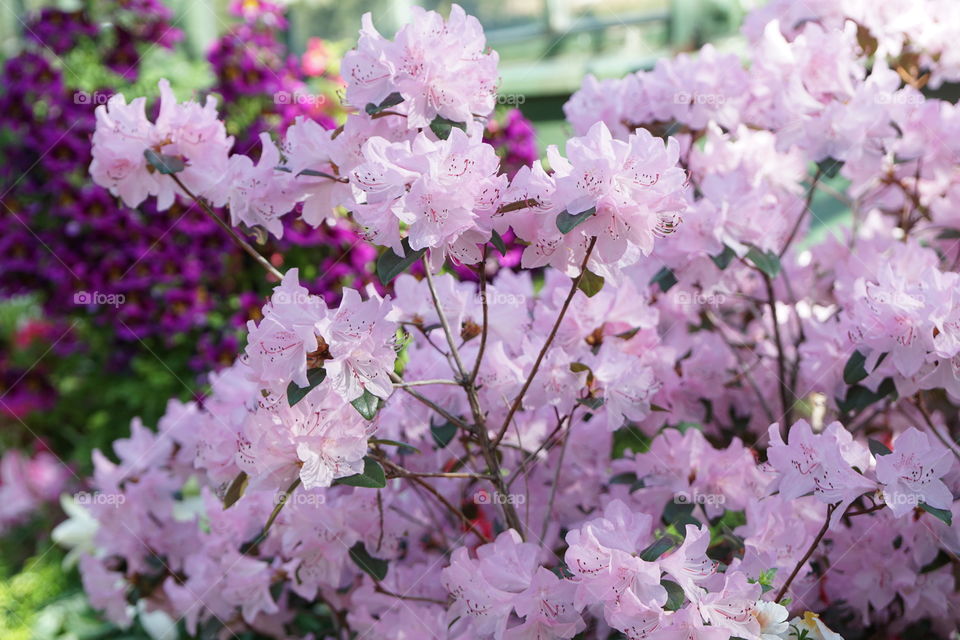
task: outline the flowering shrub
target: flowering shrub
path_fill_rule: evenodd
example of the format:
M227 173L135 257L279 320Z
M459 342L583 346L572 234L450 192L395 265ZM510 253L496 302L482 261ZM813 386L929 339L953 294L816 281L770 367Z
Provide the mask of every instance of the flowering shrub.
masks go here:
M212 377L211 393L198 403L171 401L155 432L135 420L130 435L94 457L93 489L62 532L86 525L87 536L70 535L91 602L118 624L161 613L193 635L368 638L791 638L946 637L958 624L955 553L960 552L956 431L960 346L956 287L957 107L920 91L958 76L949 6L930 0L885 12L863 3L775 3L751 16L744 31L751 44L747 64L707 47L619 81L588 80L565 108L576 136L510 178L481 134L495 104L497 54L487 49L479 23L454 5L448 18L421 9L389 40L365 16L357 47L342 60L350 115L334 130L298 117L281 142L261 134L259 160L235 152L212 103L178 102L165 88L158 116L149 118L143 100L116 96L98 110L90 174L127 204L195 202L210 214L227 205L232 222L280 236L292 215L317 228L346 207L380 251L375 273L393 292L347 288L338 305L310 293L295 268L281 273L236 231L232 238L280 282L253 322L240 360ZM822 188L850 206L853 227L803 250L813 194ZM522 269L489 277L485 266L510 231L523 242ZM447 263L477 272L475 283L443 271Z

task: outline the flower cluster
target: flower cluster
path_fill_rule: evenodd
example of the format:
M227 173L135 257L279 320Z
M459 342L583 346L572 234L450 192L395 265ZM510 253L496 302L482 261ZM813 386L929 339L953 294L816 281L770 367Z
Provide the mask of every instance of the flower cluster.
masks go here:
M302 117L279 142L264 134L259 162L232 151L211 107L165 99L157 121L145 120L141 103L117 100L102 110L94 144L94 178L133 200L149 193L166 205L179 197L229 205L233 222L280 234L288 211L317 228L347 209L379 249L375 274L390 293L346 288L339 305L310 294L290 268L253 323L242 359L212 378L211 394L196 403L171 402L155 433L138 422L113 448L117 462L97 452L92 499L60 532L75 547L90 600L120 624L148 613L185 621L190 634L253 633L280 638L313 638L304 618L324 617L326 635L353 637L724 639L947 638L960 621L955 555L960 551L960 450L957 446L957 222L956 105L921 93L926 84L954 77L950 45L896 13L876 15L853 3L775 2L748 18L746 63L708 47L620 80L588 80L566 109L577 136L511 176L482 135L493 106L496 54L487 52L479 24L455 6L448 18L422 10L389 41L366 16L357 47L343 62L351 114L333 131ZM820 192L844 206L853 225L818 243L808 232ZM520 269L487 273L486 261L513 234L524 246ZM945 34L955 24L932 17L941 3L930 0L909 9ZM87 536L70 535L87 521Z

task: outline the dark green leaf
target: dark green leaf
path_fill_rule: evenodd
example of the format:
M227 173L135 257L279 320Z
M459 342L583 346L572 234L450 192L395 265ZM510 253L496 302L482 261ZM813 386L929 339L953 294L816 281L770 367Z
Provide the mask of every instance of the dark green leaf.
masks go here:
M365 112L369 115L374 115L399 104L404 100L403 96L398 92L394 92L389 95L378 105L372 103L368 103L365 108Z
M349 551L350 557L357 566L366 573L378 581L384 580L388 572L388 562L384 560L371 556L367 551L363 542L357 542Z
M596 212L596 208L592 207L584 211L576 214L570 214L566 210L557 215L556 222L557 227L563 234L567 234L577 226L584 222Z
M657 284L661 291L665 293L671 289L678 281L675 275L669 267L663 266L653 277L650 282L650 284Z
M843 166L844 162L835 159L831 157L827 157L816 164L819 170L820 170L823 177L830 179L835 177Z
M653 562L674 546L674 542L668 537L661 537L642 551L640 553L640 559L649 562Z
M601 290L604 285L604 277L595 274L588 269L586 269L579 283L578 288L585 293L588 297L592 297Z
M380 464L368 456L364 456L364 472L335 480L333 484L366 488L374 488L378 489L386 486L386 480L384 470Z
M223 503L225 509L230 507L238 501L243 495L248 484L248 475L244 472L240 472L231 483L224 496Z
M376 273L382 285L386 286L398 275L403 272L415 262L419 260L425 253L426 249L422 249L415 251L411 249L408 240L404 239L402 243L405 255L402 257L398 256L392 249L388 248L379 256L376 265Z
M952 512L948 510L933 507L924 502L919 504L923 510L927 512L946 523L948 525L952 525Z
M942 231L937 235L937 239L960 239L960 229L949 228Z
M355 409L367 420L373 420L380 406L380 399L365 388L363 395L351 402Z
M306 175L304 176L321 177L326 178L334 180L339 180L336 176L328 173L316 170L308 169L304 169L298 173L297 176Z
M166 155L158 153L152 149L145 149L144 155L150 165L160 173L166 175L171 175L182 171L186 168L183 159L177 156Z
M611 458L615 459L624 457L627 451L631 451L635 453L644 453L649 450L650 438L644 434L636 426L625 426L615 431L613 435Z
M629 484L631 485L637 482L637 477L635 473L631 472L623 472L613 476L609 481L609 484Z
M505 243L501 235L495 230L493 230L491 236L491 244L499 251L501 255L505 256L507 252L507 248Z
M725 270L736 255L733 249L726 245L724 245L724 250L719 254L715 256L710 256L715 265L721 270Z
M455 438L457 431L457 426L449 421L444 424L438 425L431 424L430 428L432 437L439 448L444 448Z
M438 116L430 123L430 130L439 138L444 140L448 138L453 128L455 127L465 131L467 126L462 122L457 122Z
M855 385L848 387L846 397L842 400L838 400L838 406L844 413L852 413L861 411L876 402L895 392L895 387L892 378L886 378L878 387L876 392L860 385Z
M869 449L872 454L877 457L891 454L892 452L888 447L881 442L877 440L872 438L868 438Z
M569 365L570 371L576 373L585 372L591 372L590 367L580 362L574 362Z
M673 581L664 579L660 584L667 590L667 601L663 608L669 611L677 611L682 607L685 601L683 590L680 585Z
M579 398L577 402L591 409L597 409L601 407L604 402L603 398L593 397L587 398Z
M317 386L325 379L326 373L323 368L312 369L307 372L308 386L304 387L300 387L296 382L289 382L287 389L287 397L289 405L292 407L305 397L309 392Z
M682 502L674 499L667 502L664 508L662 515L663 523L667 526L673 525L682 534L686 525L689 524L697 526L701 524L697 519L692 516L695 505L688 501Z
M843 379L846 384L851 385L858 383L867 377L868 373L865 368L866 357L858 351L854 351L844 367L843 374Z
M769 251L762 251L755 247L751 247L746 256L748 260L770 278L775 278L779 273L781 269L781 264L778 256L775 252Z

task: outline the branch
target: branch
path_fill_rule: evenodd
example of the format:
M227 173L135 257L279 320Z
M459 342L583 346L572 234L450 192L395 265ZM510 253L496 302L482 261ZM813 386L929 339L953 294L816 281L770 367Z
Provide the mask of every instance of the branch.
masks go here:
M392 381L406 392L437 413L455 425L469 432L470 428L460 419L454 416L431 400L408 387L406 383L398 376L394 373L390 371L389 375Z
M497 436L493 442L495 448L505 436L514 415L521 405L524 396L531 385L536 374L559 329L561 323L579 286L587 267L588 261L598 238L592 237L582 262L579 274L573 280L570 290L548 337L539 353L528 377L512 404Z
M779 252L778 257L782 258L785 254L794 240L797 234L806 213L810 208L817 184L822 174L822 168L818 167L814 175L806 198L803 210L799 214L795 223L783 247Z
M203 201L190 191L175 174L169 174L170 176L187 196L196 202L206 214L220 225L230 236L236 243L268 272L279 280L282 280L283 274L278 270L262 255L244 239L240 235Z
M470 386L474 386L479 372L486 345L488 332L488 316L487 283L486 268L487 248L485 244L483 251L483 258L478 269L479 284L482 309L482 316L483 320L480 344L474 366L469 378Z
M825 535L829 527L833 513L839 503L828 505L826 518L824 523L808 550L797 564L788 578L775 597L774 602L780 602L783 598L789 587L803 566L808 560Z
M783 410L784 423L788 429L792 421L793 404L789 398L793 394L786 380L786 356L777 316L776 301L771 278L765 272L760 271L765 283L768 298L767 303L770 309L777 352L778 377L780 397Z

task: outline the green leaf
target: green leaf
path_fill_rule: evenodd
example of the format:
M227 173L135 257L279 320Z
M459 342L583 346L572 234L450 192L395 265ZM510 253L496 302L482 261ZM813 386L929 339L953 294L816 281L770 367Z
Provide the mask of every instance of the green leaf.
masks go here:
M866 357L857 350L851 356L845 365L843 372L843 379L846 384L851 385L858 383L867 377L868 373L865 368Z
M665 506L662 515L662 521L667 526L673 525L679 532L683 532L686 525L689 524L696 526L701 524L699 520L692 516L694 508L694 504L687 502L679 502L676 500L669 500Z
M614 432L612 445L611 458L615 459L624 457L627 451L631 451L635 453L644 453L649 450L650 442L650 438L644 434L635 426L624 426Z
M507 252L507 248L505 243L501 235L495 230L493 230L491 236L491 243L499 252L503 256L505 256Z
M591 370L589 366L580 362L572 362L569 366L570 370L575 373L586 372L590 372Z
M588 398L578 398L577 403L587 407L595 410L600 408L604 404L604 399L599 397L590 397Z
M309 392L320 384L325 378L326 374L325 369L321 368L308 370L307 374L308 386L304 387L300 387L296 382L289 382L287 389L287 397L289 405L292 407L305 397Z
M367 420L373 420L380 407L380 399L365 388L363 395L351 402L352 406Z
M316 170L308 169L302 169L297 175L297 177L304 175L307 176L329 178L327 179L338 180L336 176L328 173Z
M946 523L948 525L952 525L952 512L948 510L933 507L924 502L920 502L920 508Z
M661 291L665 293L671 289L678 281L675 275L669 267L663 266L653 277L650 282L650 284L657 284Z
M869 449L872 454L877 457L891 454L892 452L888 447L881 442L877 440L872 438L868 438L868 443Z
M231 507L234 504L242 497L248 484L248 475L244 472L240 472L233 480L225 493L223 501L224 509Z
M685 601L683 590L680 585L673 581L664 579L660 584L667 590L667 601L663 608L669 611L677 611L682 607Z
M342 478L336 479L333 484L357 487L378 489L386 486L386 479L384 471L382 467L379 463L368 456L364 456L364 469L362 473Z
M596 208L592 207L584 211L576 214L570 214L566 210L557 215L556 222L557 227L563 234L567 234L577 226L583 223L590 217L596 213Z
M627 484L631 485L638 481L636 474L633 472L623 472L613 476L609 481L609 484Z
M605 281L603 277L595 274L588 269L586 269L577 287L589 297L592 297L600 291L604 285Z
M960 239L960 229L949 228L943 230L937 235L937 239Z
M376 580L380 581L384 580L388 572L388 562L382 559L376 558L370 555L366 549L363 542L357 542L349 551L350 557L359 568Z
M770 278L775 278L779 273L781 269L781 264L778 256L775 252L769 251L762 251L755 247L751 247L746 256L748 260Z
M465 131L466 127L465 123L453 121L438 115L429 125L432 132L439 138L445 140L448 138L453 128L455 127Z
M398 275L403 272L415 262L419 260L425 253L426 249L422 249L415 251L411 249L407 239L403 239L402 243L405 255L402 257L397 255L392 249L388 248L379 256L376 265L376 273L382 285L386 286Z
M725 270L736 255L734 251L731 247L724 245L724 250L716 256L711 256L711 259L720 270Z
M368 442L376 445L397 447L402 450L407 450L413 453L422 453L419 449L411 444L389 439L374 438L370 438Z
M885 378L878 387L876 392L860 385L855 385L848 387L846 395L844 399L837 402L839 408L845 413L852 413L861 411L876 402L890 395L895 393L896 389L892 378Z
M843 166L844 162L836 160L835 158L827 157L816 164L818 168L821 172L822 176L828 179L831 179L835 177Z
M649 562L653 562L674 546L674 542L668 537L661 537L642 551L640 553L640 559Z
M365 108L365 112L369 115L375 115L401 103L404 99L402 95L398 92L394 92L389 95L378 105L372 103L368 103Z
M431 420L431 427L430 425L431 434L438 448L444 448L455 438L457 431L457 426L449 421L441 425L434 425Z
M165 155L148 148L144 151L144 155L150 165L160 173L166 175L171 175L182 171L186 168L183 159L177 156Z

